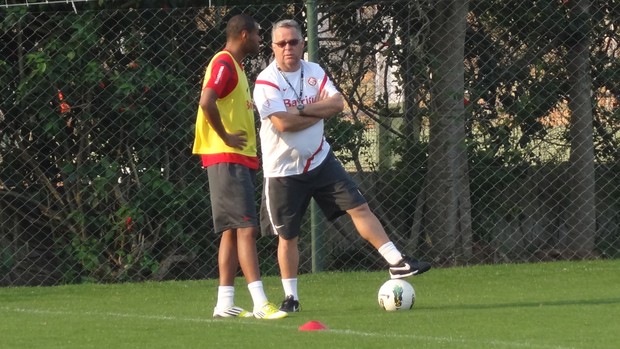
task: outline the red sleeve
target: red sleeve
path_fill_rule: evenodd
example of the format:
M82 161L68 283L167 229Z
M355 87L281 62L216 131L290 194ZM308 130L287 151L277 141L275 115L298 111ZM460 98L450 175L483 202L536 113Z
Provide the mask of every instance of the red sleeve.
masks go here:
M238 78L234 63L231 56L227 54L223 54L217 56L211 66L211 70L209 79L206 83L203 88L211 88L216 92L219 98L222 98L226 96L237 86Z

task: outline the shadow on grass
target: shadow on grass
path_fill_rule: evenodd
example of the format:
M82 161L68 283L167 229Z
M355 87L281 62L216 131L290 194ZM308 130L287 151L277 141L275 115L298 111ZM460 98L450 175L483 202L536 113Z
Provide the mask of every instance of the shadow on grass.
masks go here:
M416 306L416 311L425 310L439 310L446 309L444 310L463 309L491 309L514 308L529 308L553 306L589 305L620 304L620 298L607 298L605 299L577 300L547 301L533 302L496 303L498 304L459 304L451 305L429 306Z

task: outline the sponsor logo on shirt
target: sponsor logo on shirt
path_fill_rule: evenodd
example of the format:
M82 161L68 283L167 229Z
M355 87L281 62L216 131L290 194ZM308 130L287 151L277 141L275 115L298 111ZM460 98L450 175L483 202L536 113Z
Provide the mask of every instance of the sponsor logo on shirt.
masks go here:
M214 84L216 85L220 83L222 74L223 74L223 69L224 71L225 66L221 65L216 76Z
M310 104L318 101L318 96L314 96L316 97L306 97L303 99L302 100L302 104L307 105L305 104ZM286 107L296 106L299 102L295 99L285 99L283 100Z

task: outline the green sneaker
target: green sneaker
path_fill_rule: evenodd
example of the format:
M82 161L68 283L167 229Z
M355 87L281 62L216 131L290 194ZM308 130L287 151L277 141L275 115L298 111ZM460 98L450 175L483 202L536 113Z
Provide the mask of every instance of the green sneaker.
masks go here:
M287 317L288 315L286 312L279 310L277 306L271 302L267 302L267 303L253 313L255 318L264 319L281 319Z
M240 317L244 318L249 317L253 317L254 315L252 313L245 310L239 307L234 306L230 306L232 307L222 310L220 310L216 308L214 309L213 316L215 318L221 318Z

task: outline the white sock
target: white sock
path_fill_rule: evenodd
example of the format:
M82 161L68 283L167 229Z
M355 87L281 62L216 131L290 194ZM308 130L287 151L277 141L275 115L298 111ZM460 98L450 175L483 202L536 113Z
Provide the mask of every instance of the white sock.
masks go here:
M222 310L228 309L234 305L234 292L235 294L234 286L218 286L218 297L216 307L217 309Z
M401 252L397 249L393 243L393 242L389 241L383 245L378 249L379 252L390 265L394 265L398 263L402 260L402 256Z
M295 300L299 300L297 288L297 278L293 278L289 279L281 279L284 291L285 297L291 295L292 295Z
M257 280L248 284L248 288L252 298L254 306L254 311L259 309L268 302L268 300L265 294L263 284L261 280Z

